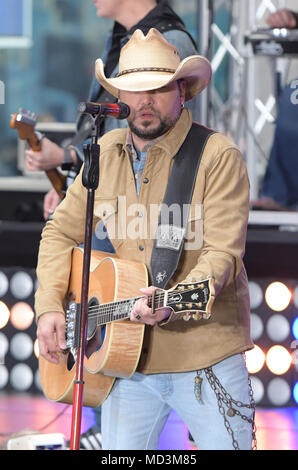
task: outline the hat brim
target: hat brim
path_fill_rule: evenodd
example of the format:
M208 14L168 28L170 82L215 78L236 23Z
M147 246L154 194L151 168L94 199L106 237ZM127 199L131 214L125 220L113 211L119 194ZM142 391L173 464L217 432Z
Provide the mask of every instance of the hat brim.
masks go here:
M191 99L205 89L210 81L212 74L211 66L208 60L201 56L197 55L188 57L181 61L175 73L164 72L160 71L140 71L132 72L113 78L106 78L104 71L104 64L101 59L97 59L95 63L95 75L100 84L110 93L114 96L118 98L119 90L135 92L153 90L163 87L172 82L182 78L186 80L186 101Z

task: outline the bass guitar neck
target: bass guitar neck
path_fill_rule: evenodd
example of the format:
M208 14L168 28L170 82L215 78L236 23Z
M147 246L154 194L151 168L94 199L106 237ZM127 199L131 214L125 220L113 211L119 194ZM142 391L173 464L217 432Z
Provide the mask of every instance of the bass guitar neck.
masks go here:
M17 113L14 113L11 117L10 124L10 128L18 130L19 139L26 140L28 144L33 151L41 151L41 142L38 136L35 132L36 118L34 114L28 111L21 110ZM54 168L55 169L45 170L45 173L54 188L61 199L63 199L65 194L64 192L66 183L66 179L64 175Z

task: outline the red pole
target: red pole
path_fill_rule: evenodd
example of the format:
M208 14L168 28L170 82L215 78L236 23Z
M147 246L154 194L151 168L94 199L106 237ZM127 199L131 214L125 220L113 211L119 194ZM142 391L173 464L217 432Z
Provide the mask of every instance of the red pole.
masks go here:
M70 446L70 450L79 450L80 446L81 423L82 411L83 384L79 383L75 383L75 384L72 413L72 428Z
M83 402L84 374L84 360L85 352L86 332L88 309L88 301L89 279L90 266L91 248L93 206L94 206L94 191L89 189L88 191L86 217L85 239L84 250L83 266L82 281L81 300L80 335L79 338L79 346L77 350L76 373L76 377L74 382L73 397L72 418L70 450L79 450L80 446L80 440L81 422Z
M81 423L83 402L83 392L84 386L83 375L84 359L84 355L85 347L80 347L78 351L77 361L76 378L74 382L73 396L72 417L72 424L70 446L70 450L79 450L80 446ZM85 330L84 332L84 340L85 338Z
M94 194L99 182L99 167L100 147L97 143L99 135L100 124L104 116L98 115L93 116L93 126L91 134L92 138L92 143L83 145L85 160L82 176L82 184L87 190L87 203L86 208L85 231L84 252L81 297L81 309L79 339L79 346L77 350L76 373L76 378L74 382L71 434L70 450L78 450L80 447L80 440L81 422L83 402L83 393L84 383L83 379L87 321L88 315L88 298L91 248L93 214L94 204Z

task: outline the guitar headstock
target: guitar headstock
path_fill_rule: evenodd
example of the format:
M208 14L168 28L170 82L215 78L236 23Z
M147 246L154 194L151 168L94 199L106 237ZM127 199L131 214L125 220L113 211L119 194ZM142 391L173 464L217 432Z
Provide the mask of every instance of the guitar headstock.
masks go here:
M34 130L37 120L36 114L24 109L20 109L18 113L11 114L10 127L17 130L19 135L19 138L23 140L30 139L34 134Z
M184 321L190 319L191 317L197 320L201 318L208 319L211 315L211 309L214 299L214 278L210 278L197 282L180 283L168 291L167 296L167 306L171 307L176 314L186 313L183 317Z

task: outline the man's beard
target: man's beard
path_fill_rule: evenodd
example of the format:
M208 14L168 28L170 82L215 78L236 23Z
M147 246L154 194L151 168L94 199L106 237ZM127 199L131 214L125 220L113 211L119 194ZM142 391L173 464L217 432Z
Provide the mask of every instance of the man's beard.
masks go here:
M150 126L151 122L150 120L142 122L143 129L134 125L133 119L128 119L128 123L131 131L138 137L144 140L153 140L161 136L170 130L176 123L180 115L173 119L167 118L162 118L158 113L159 121L158 126L152 129L146 129ZM155 114L157 114L156 112L155 110Z

